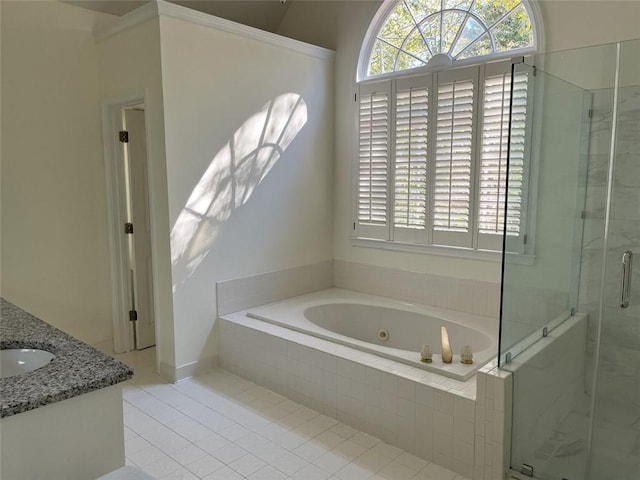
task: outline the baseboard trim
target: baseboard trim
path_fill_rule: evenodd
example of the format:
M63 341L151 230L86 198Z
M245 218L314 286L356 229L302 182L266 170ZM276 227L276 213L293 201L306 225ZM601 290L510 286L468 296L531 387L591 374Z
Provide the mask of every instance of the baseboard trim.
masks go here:
M174 367L170 365L163 363L160 364L159 372L162 377L168 380L172 383L176 383L195 376L219 366L219 360L218 355L214 355L178 367Z

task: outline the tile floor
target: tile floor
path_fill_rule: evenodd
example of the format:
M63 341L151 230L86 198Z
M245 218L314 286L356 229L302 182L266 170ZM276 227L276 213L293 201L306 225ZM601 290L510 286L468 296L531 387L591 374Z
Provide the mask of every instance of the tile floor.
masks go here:
M174 384L166 383L153 370L155 350L149 350L116 356L133 367L137 374L124 387L125 448L128 465L134 466L158 479L169 480L203 479L208 480L358 480L362 479L393 480L466 480L450 471L419 458L257 385L221 369L213 370L203 375Z

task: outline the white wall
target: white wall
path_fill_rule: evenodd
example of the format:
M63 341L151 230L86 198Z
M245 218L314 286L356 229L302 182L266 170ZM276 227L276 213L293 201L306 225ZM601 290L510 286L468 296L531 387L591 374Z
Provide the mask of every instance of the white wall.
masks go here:
M146 126L149 143L147 147L148 160L149 202L151 228L154 293L156 300L156 332L158 361L164 366L175 367L174 334L169 238L169 227L167 191L162 82L160 46L160 25L157 17L130 29L126 30L100 41L98 47L101 71L101 94L103 99L111 99L129 95L143 93L146 97L146 117L149 122Z
M545 50L551 52L633 39L640 37L640 2L632 0L543 0L539 2L546 33L545 44Z
M217 353L213 326L216 316L215 281L331 260L333 72L332 62L226 32L164 16L160 20L168 190L172 248L173 306L176 346L176 364L180 369Z
M36 2L2 1L2 138L2 259L2 296L57 327L91 344L112 337L112 330L100 110L100 67L92 30L95 21L109 16L55 2Z

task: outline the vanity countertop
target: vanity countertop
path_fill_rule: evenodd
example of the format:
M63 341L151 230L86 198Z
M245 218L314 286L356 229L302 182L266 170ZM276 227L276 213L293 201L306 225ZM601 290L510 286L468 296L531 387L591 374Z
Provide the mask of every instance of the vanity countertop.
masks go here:
M0 349L29 348L46 350L57 356L46 366L25 374L0 379L0 417L7 417L113 385L130 379L133 375L133 370L121 362L70 336L5 300L0 298Z

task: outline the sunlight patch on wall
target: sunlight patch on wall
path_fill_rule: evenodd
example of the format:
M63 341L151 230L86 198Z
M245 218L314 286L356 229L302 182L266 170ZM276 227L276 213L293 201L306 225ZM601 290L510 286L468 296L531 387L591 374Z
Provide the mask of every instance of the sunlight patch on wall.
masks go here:
M228 220L234 210L247 202L257 187L268 174L292 141L307 122L307 107L301 96L292 92L276 97L239 127L229 141L215 156L191 194L172 229L171 236L172 263L174 275L174 293L177 285L191 276L206 257L216 238L220 224Z

